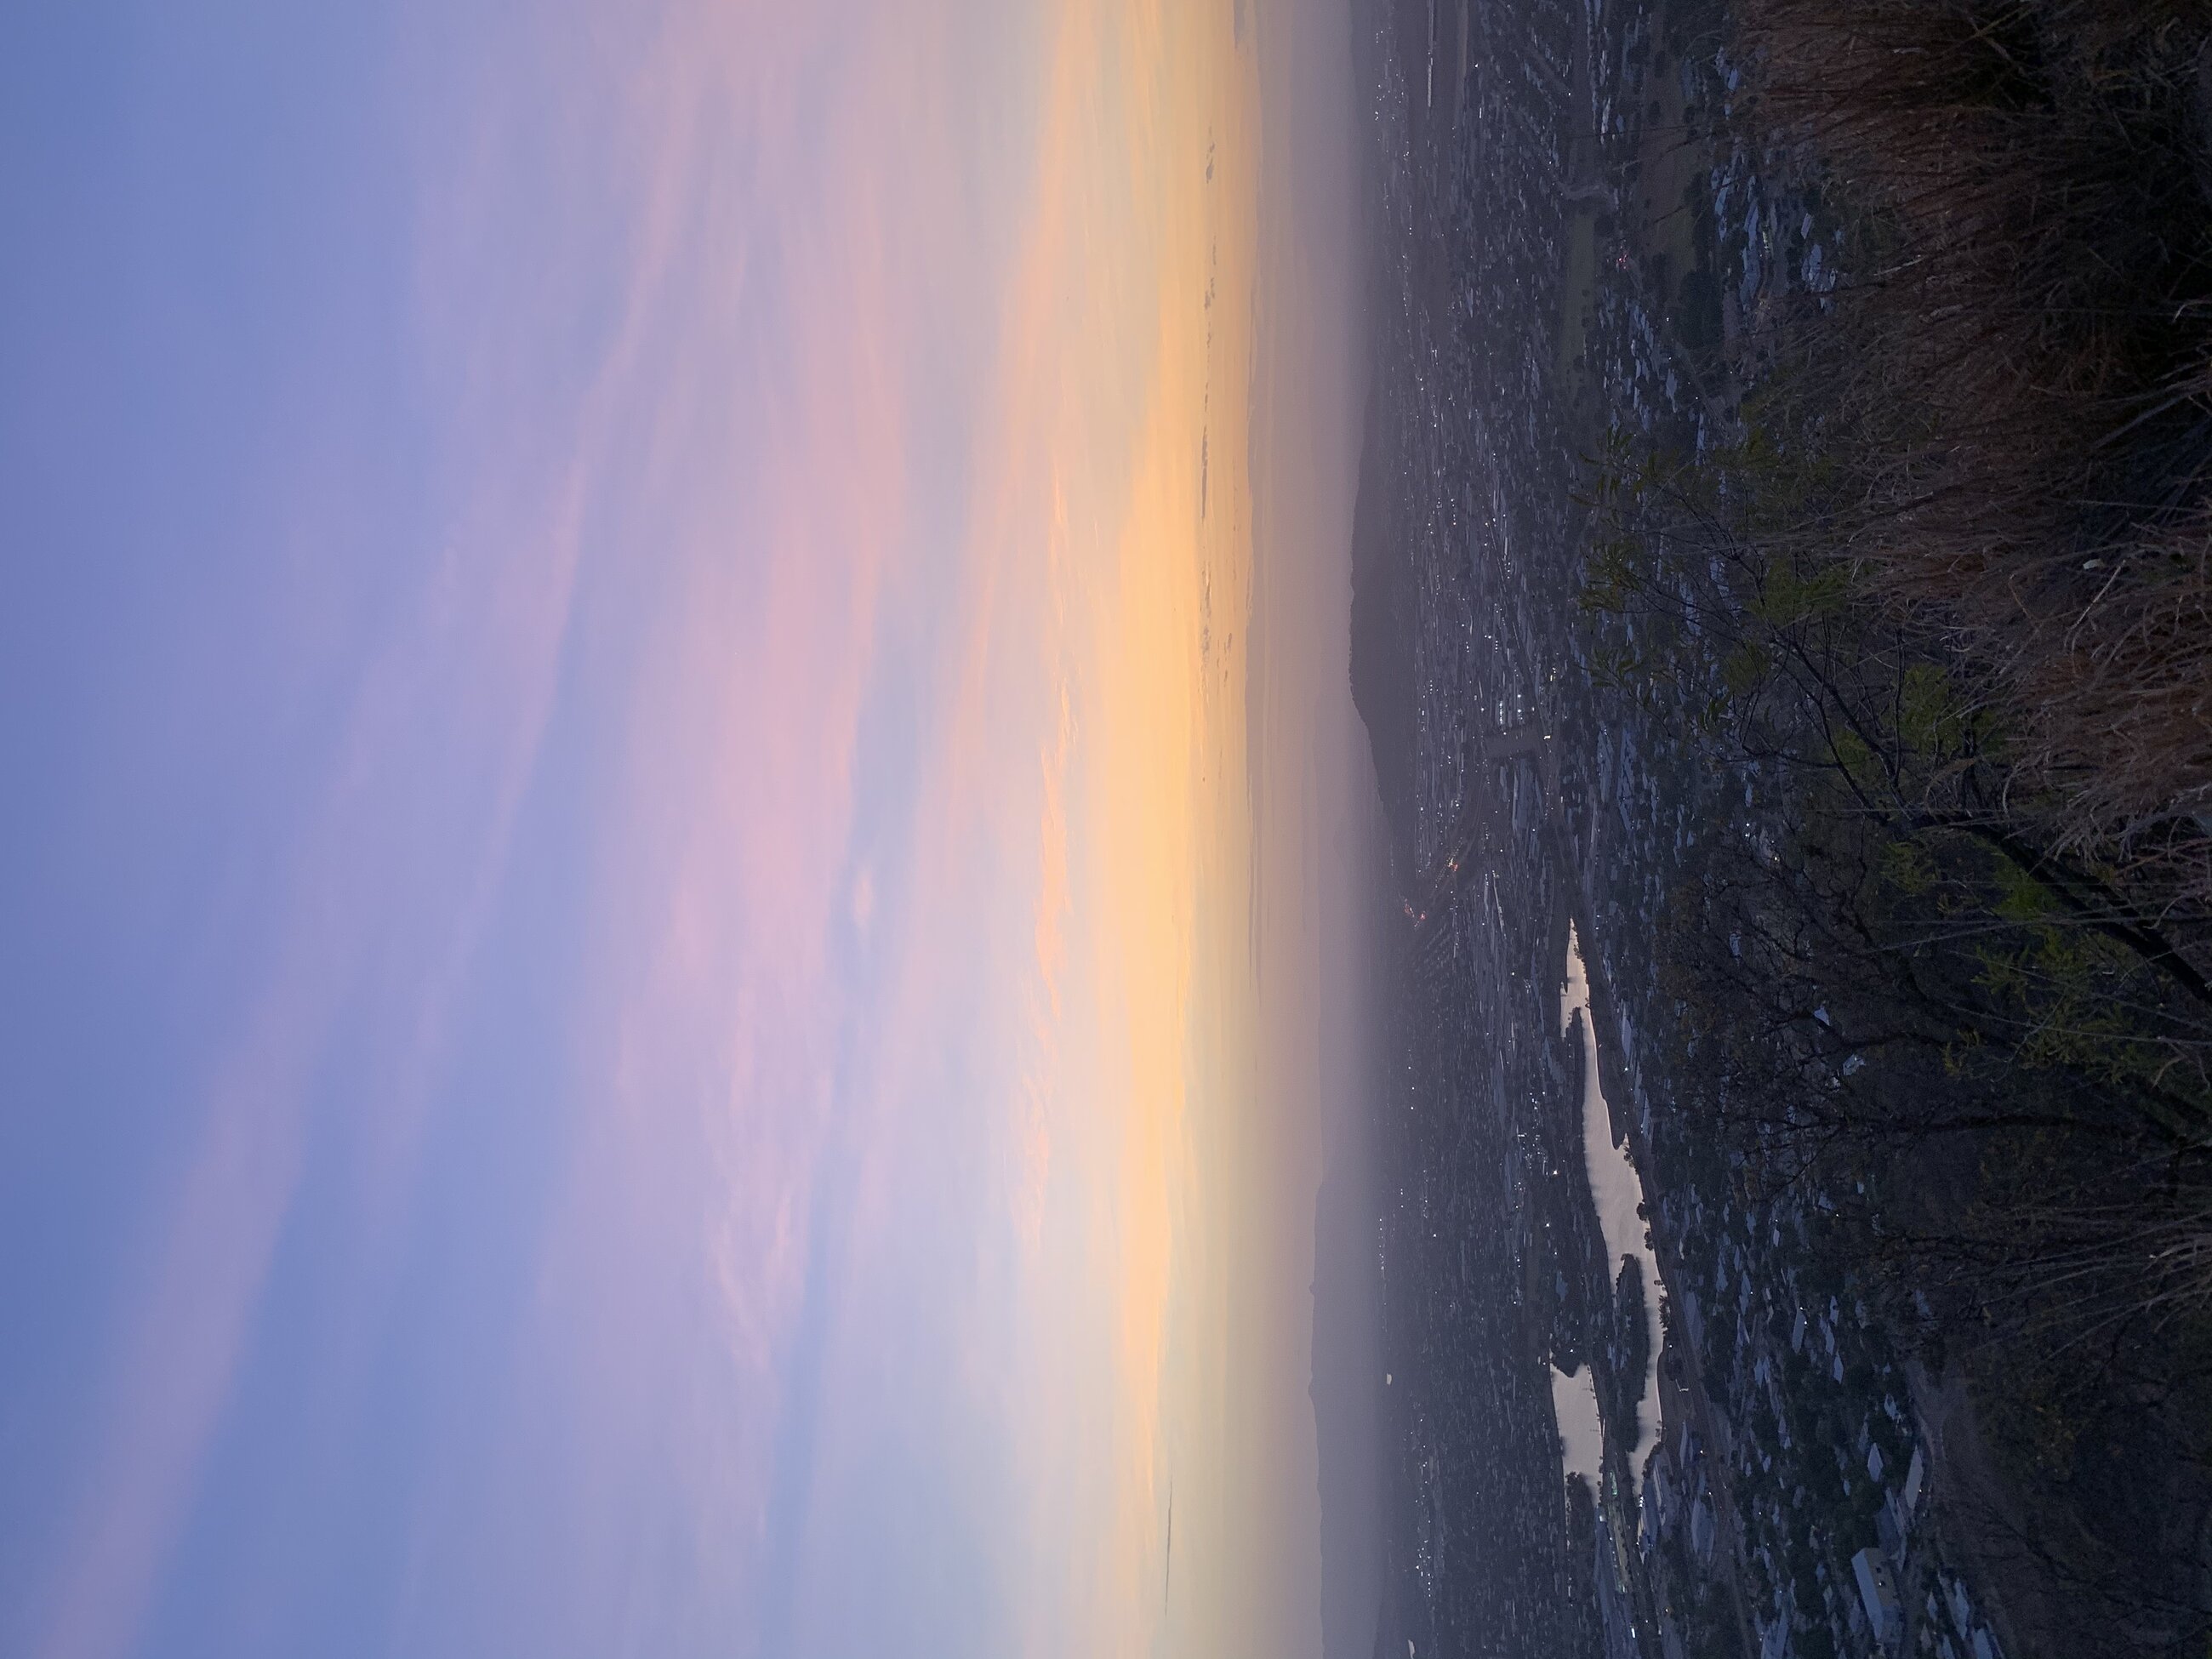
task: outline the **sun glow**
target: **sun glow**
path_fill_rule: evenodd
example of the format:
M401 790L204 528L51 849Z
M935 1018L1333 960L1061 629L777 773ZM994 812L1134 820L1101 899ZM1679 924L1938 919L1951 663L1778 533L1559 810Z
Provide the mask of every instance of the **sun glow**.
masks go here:
M1011 452L1050 478L1048 550L1060 720L1046 748L1036 965L1056 1067L1047 1086L1060 1111L1038 1127L1030 1158L1062 1202L1081 1195L1097 1219L1087 1266L1103 1304L1078 1296L1066 1312L1109 1307L1104 1354L1112 1382L1101 1553L1085 1569L1100 1652L1176 1650L1221 1635L1232 1609L1219 1594L1219 1468L1207 1468L1207 1419L1220 1407L1222 1275L1218 1152L1252 1088L1252 989L1245 952L1251 832L1243 744L1252 560L1248 417L1257 197L1256 73L1225 9L1100 4L1068 13L1056 53L1036 217L1015 285L1007 352ZM1183 1607L1168 1595L1167 1491L1181 1475ZM1004 481L1015 491L1035 486L1023 465Z

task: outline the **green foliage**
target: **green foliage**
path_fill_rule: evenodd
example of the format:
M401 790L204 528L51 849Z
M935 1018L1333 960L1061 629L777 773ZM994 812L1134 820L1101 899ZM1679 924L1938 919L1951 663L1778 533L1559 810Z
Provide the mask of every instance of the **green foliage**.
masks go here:
M1896 726L1899 742L1918 755L1933 759L1967 751L1972 739L1986 732L1974 729L1974 715L1963 705L1955 690L1951 673L1942 665L1928 662L1909 662L1901 676Z
M1905 899L1917 899L1929 893L1936 885L1938 876L1936 862L1919 836L1908 835L1890 838L1881 846L1881 878Z
M1747 615L1765 631L1777 634L1837 617L1850 597L1850 573L1847 566L1835 562L1814 562L1784 555L1769 558L1747 606Z

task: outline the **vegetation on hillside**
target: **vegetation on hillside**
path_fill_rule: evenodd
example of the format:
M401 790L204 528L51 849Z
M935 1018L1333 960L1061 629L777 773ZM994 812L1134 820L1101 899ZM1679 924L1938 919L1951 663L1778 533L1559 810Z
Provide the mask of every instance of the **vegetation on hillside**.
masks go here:
M2201 1650L2212 1626L2212 7L2055 0L1741 0L1736 21L1751 92L1737 118L1805 174L1850 231L1845 281L1748 318L1729 367L1744 393L1736 441L1693 459L1610 450L1599 466L1588 588L1601 678L1694 726L1711 770L1754 779L1738 821L1703 838L1665 945L1686 1078L1752 1152L1759 1180L1843 1195L1841 1224L1935 1365L1963 1364L2021 1504L2002 1523L2073 1608L2046 1634L2092 1647Z

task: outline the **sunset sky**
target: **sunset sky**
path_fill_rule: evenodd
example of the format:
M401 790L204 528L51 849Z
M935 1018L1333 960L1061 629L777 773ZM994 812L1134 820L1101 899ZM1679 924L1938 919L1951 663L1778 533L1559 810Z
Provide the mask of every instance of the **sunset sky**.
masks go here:
M1351 1077L1340 946L1368 816L1346 682L1345 548L1357 431L1347 21L1320 0L550 0L548 4L119 1L0 18L0 199L9 216L1 389L0 974L0 1651L33 1655L1115 1656L1318 1653L1309 1280L1321 1152Z

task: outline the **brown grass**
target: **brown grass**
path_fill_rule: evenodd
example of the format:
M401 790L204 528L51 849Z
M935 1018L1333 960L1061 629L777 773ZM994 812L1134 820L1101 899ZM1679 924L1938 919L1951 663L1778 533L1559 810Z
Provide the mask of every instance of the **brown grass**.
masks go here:
M1799 367L1796 431L1839 480L1820 530L1905 611L1940 629L1980 668L2016 739L2019 776L2048 804L2049 834L2200 903L2212 894L2212 6L2166 0L2094 4L2067 0L1744 0L1759 125L1772 142L1794 148L1853 213L1853 282L1771 330L1763 347Z

